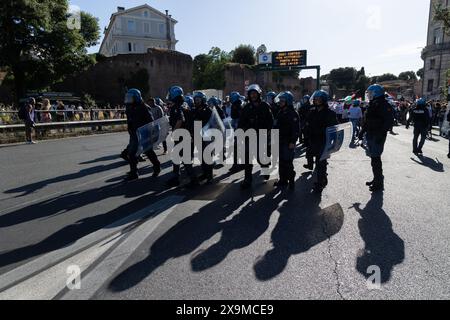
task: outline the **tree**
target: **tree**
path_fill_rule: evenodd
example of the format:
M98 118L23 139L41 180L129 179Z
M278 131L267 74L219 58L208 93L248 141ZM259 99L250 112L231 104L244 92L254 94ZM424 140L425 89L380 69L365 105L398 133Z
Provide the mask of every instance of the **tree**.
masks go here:
M406 81L413 81L411 80L418 81L416 73L413 71L406 71L408 72L403 72L399 74L398 79Z
M357 71L355 68L351 67L347 67L345 68L340 68L331 70L327 80L333 84L336 88L349 90L347 91L353 90L356 80Z
M416 74L420 79L423 79L424 75L424 68L422 68L420 69L416 72Z
M251 65L255 65L256 61L255 57L256 53L255 49L253 46L249 45L241 45L239 46L233 50L233 53L231 61L235 63Z
M7 67L13 79L16 102L25 94L28 89L39 89L46 88L51 84L60 80L66 75L73 74L83 70L95 62L94 57L87 54L86 48L96 44L100 36L100 30L97 19L87 13L80 13L81 30L69 27L68 18L68 0L15 0L0 2L0 58L0 65Z
M376 76L372 78L372 83L379 83L383 82L388 81L398 80L398 77L393 74L389 73L387 73L380 76Z
M223 89L225 85L225 67L226 63L230 62L230 54L216 47L213 47L208 54L200 54L194 58L193 67L193 80L195 88L199 90L204 89Z
M448 33L450 33L450 9L442 6L442 4L439 4L435 6L435 13L434 20L439 22L443 23L445 31Z

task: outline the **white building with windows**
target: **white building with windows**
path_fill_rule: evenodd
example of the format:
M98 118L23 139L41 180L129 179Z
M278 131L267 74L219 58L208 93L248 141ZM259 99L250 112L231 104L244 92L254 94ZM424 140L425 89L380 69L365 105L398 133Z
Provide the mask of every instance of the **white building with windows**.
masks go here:
M105 30L103 39L99 53L108 57L115 56L121 54L145 53L150 49L156 48L174 50L177 42L174 29L177 22L166 10L165 14L146 4L144 5L128 9L122 7L118 7L117 12L112 14L109 25Z

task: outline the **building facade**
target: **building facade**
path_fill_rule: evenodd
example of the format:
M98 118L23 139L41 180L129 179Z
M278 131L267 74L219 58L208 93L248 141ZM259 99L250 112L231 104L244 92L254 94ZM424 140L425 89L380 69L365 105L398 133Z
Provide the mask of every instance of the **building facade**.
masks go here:
M176 50L175 26L177 23L167 11L165 14L146 4L141 6L128 9L119 6L116 13L112 14L109 25L105 30L103 39L99 53L107 57L115 56L121 54L141 54L145 53L150 49L161 49Z
M422 58L424 62L423 94L429 99L439 100L443 98L443 94L446 90L450 67L450 35L446 32L442 23L435 21L435 6L440 4L444 7L450 8L450 0L430 0L430 11L428 31L427 44L422 53Z

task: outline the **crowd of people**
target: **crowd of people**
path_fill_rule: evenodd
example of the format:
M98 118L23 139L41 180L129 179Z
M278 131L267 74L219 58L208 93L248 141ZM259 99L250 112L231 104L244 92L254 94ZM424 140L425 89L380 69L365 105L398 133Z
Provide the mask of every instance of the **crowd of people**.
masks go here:
M259 85L250 85L244 97L239 92L233 92L223 101L216 97L207 98L202 92L185 95L183 89L177 86L170 88L166 103L159 99L151 99L147 105L138 89L129 90L125 100L130 142L121 156L130 163L130 170L125 181L132 181L139 178L137 166L139 162L137 129L158 119L164 115L168 115L172 132L181 129L186 129L193 135L194 122L200 122L204 127L209 121L215 109L222 119L227 118L234 129L251 130L279 130L279 178L274 187L294 189L296 174L293 163L298 140L306 150L307 163L303 166L310 171L317 170L317 179L313 191L320 194L328 185L327 160L321 159L325 147L327 128L351 121L354 129L353 141L365 141L370 159L374 178L366 183L372 192L384 190L384 179L382 157L388 133L393 133L395 122L404 123L408 129L413 122L414 130L413 152L419 156L423 155L423 147L428 130L433 124L433 114L430 110L430 105L425 99L419 99L413 103L397 102L387 95L383 87L376 85L369 86L366 93L367 103L358 98L350 101L332 101L325 91L318 90L311 96L305 96L300 103L295 104L292 92L270 92L264 95ZM213 179L213 166L205 164L201 165L202 175L198 178L193 167L193 160L186 163L173 163L173 176L168 183L172 188L180 185L180 166L183 165L190 180L190 186L194 187L203 181L211 183ZM240 164L235 160L229 172L233 173L245 171L245 178L241 185L242 189L252 188L253 172L253 162L248 155L249 144L245 141L246 156L245 163ZM161 171L161 165L154 151L150 150L146 154L154 167L154 177L158 177ZM262 179L269 180L269 176L263 174ZM202 149L207 147L208 143L204 141ZM176 146L183 141L174 141ZM402 114L406 110L404 121ZM167 144L164 150L167 154Z

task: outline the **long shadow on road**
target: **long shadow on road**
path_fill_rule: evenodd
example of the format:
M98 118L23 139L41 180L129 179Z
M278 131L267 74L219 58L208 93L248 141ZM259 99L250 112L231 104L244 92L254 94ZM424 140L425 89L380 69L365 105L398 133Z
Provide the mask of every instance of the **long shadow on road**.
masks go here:
M126 198L138 198L109 212L82 219L64 228L51 235L40 242L35 244L0 253L0 267L6 266L26 260L64 247L73 243L79 239L127 216L142 209L159 200L161 194L166 191L162 182L164 176L157 179L151 178L139 180L131 184L118 183L109 185L104 187L80 192L75 192L61 196L22 208L13 212L0 216L0 228L4 228L32 220L46 218L58 215L70 213L70 211L114 197L122 196ZM179 192L175 189L163 195L169 196ZM147 195L142 196L144 190Z
M276 201L273 201L272 185L267 184L259 187L252 192L241 192L238 185L234 183L211 202L199 209L199 211L179 222L156 241L149 250L149 255L143 260L131 266L113 279L108 288L114 292L121 292L129 289L137 285L169 260L194 253L203 243L222 231L230 225L226 220L244 205L242 212L249 214L249 218L236 218L243 223L241 233L235 241L236 247L243 247L250 244L266 231L268 224L268 219L276 205ZM206 266L211 265L218 263L226 257L227 250L222 250L220 256L215 257L213 261L207 261ZM253 200L254 195L267 195L262 202ZM202 262L197 268L201 269L205 266ZM266 208L263 206L271 206Z
M273 248L257 261L254 266L254 270L256 278L261 281L269 281L282 273L286 268L291 257L308 251L312 248L336 235L342 228L344 221L344 213L340 205L336 204L328 208L322 210L320 207L321 197L310 192L311 189L307 180L308 174L304 174L297 182L299 191L296 197L291 197L278 209L280 217L276 226L272 233L272 240Z
M362 216L358 224L361 236L365 243L365 247L357 259L356 268L364 277L368 278L373 274L369 274L369 267L379 267L381 272L381 283L387 283L391 278L393 268L403 262L405 258L405 246L404 242L395 232L391 221L387 214L383 209L383 193L374 193L364 209L361 209L361 205L357 203L353 206L357 212Z

